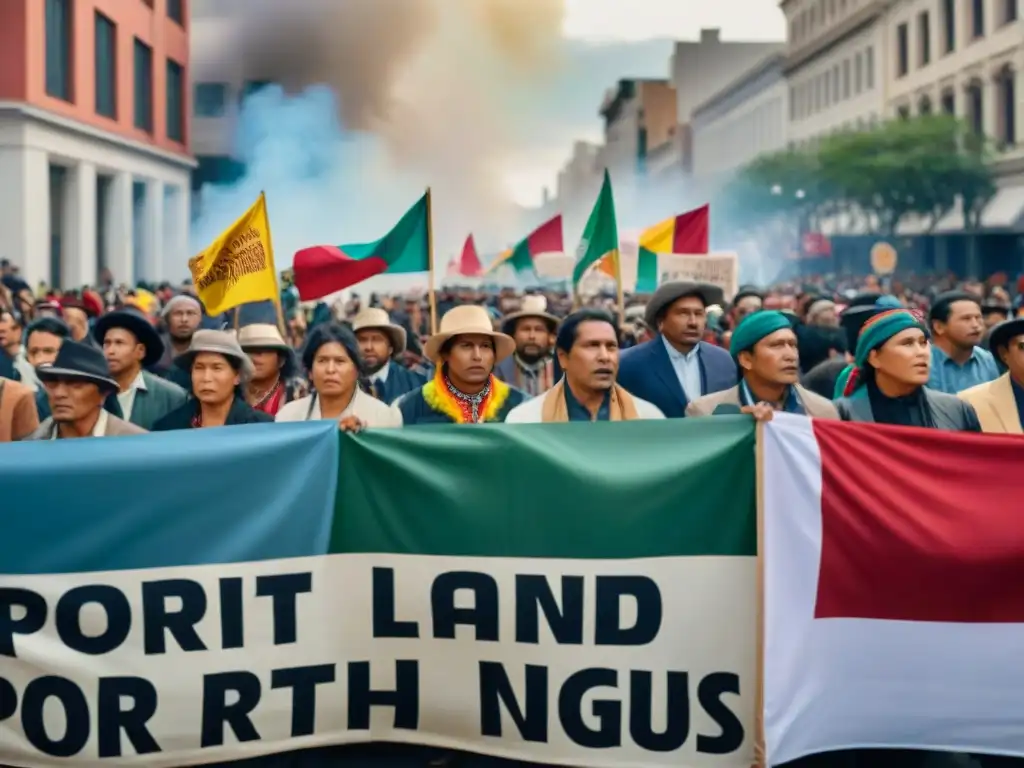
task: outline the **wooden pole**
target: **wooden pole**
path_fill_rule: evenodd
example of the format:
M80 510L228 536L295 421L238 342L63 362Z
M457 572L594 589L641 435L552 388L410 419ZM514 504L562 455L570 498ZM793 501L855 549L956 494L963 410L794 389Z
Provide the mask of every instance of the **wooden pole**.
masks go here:
M284 318L280 295L280 291L279 276L276 269L276 263L273 252L273 245L269 213L266 205L265 196L265 192L261 191L260 196L264 202L264 209L266 217L267 236L267 240L269 252L267 256L274 281L275 287L275 295L273 300L278 328L283 338L287 339L288 335ZM237 319L236 321L236 331L237 329Z
M438 326L437 317L437 307L434 283L435 283L434 248L433 239L431 189L428 187L426 191L426 217L428 252L428 297L430 313L430 326L432 335L437 333Z
M625 315L624 292L622 277L621 260L621 254L619 250L615 250L612 257L615 261L615 276L617 292L617 307L620 328L625 326Z

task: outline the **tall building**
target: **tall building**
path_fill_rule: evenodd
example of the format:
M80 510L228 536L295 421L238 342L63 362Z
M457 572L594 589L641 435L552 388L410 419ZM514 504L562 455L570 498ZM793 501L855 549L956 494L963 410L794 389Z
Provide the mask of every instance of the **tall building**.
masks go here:
M108 268L117 282L183 277L187 274L190 173L195 164L190 155L189 36L188 0L1 0L0 15L0 254L18 265L27 281L68 288L96 283L98 274Z

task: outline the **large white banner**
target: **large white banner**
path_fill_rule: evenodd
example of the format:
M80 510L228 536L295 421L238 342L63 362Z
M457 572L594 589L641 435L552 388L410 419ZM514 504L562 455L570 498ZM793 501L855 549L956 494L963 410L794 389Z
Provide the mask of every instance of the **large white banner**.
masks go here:
M76 574L3 577L0 583L0 764L19 766L142 766L158 768L231 760L316 746L381 740L429 745L559 765L622 768L697 766L748 767L753 760L755 691L755 559L735 557L662 558L637 560L545 560L376 555L337 555L230 565Z

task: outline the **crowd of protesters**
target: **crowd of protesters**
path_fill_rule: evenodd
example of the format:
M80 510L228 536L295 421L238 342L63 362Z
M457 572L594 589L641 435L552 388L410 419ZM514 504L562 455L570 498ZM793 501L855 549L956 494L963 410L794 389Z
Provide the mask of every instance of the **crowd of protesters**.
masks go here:
M188 285L116 287L109 275L96 287L70 293L32 291L5 262L0 291L0 442L115 436L277 421L331 420L350 431L432 423L537 422L687 418L746 412L763 421L779 411L821 418L965 431L1024 435L1024 281L1012 286L1000 275L982 283L942 275L880 281L876 278L819 278L761 288L746 285L727 302L719 287L668 281L649 297L629 297L622 318L616 311L614 293L592 297L578 307L566 293L456 288L437 293L438 328L431 333L429 303L425 295L351 297L331 304L303 305L285 279L282 295L284 324L278 325L276 307L247 307L220 317L208 317ZM905 751L857 750L802 759L799 764L848 767L1002 765L1015 759Z

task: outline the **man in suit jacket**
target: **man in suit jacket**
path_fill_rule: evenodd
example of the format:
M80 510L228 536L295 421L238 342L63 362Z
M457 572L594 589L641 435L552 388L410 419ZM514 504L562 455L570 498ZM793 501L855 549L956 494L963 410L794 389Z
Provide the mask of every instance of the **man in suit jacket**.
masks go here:
M65 339L54 362L38 366L35 372L48 393L52 414L26 440L48 440L142 434L146 431L104 411L103 404L109 393L118 391L118 383L111 377L103 354L92 346Z
M620 359L618 382L630 393L657 406L669 418L683 418L689 403L705 395L729 389L737 385L736 366L728 352L702 340L707 323L706 308L713 304L725 304L721 289L711 285L685 282L671 282L660 286L647 306L644 318L648 327L658 333L653 339L624 351Z
M146 316L136 308L126 308L103 316L94 323L93 334L102 349L112 377L119 383L116 398L123 418L147 431L151 430L156 422L185 403L187 396L186 391L176 384L148 372L145 368L155 365L164 356L165 346L159 334Z
M360 347L360 353L368 375L371 393L384 403L390 404L406 393L417 390L425 384L428 379L405 368L399 361L407 347L407 333L405 328L392 322L386 310L374 307L361 310L353 320L352 326Z
M1024 317L1001 322L992 328L989 336L990 350L1007 367L1009 371L994 381L974 386L957 394L961 399L973 406L984 432L1020 435L1024 433Z
M0 443L17 441L25 438L38 428L39 422L35 401L35 393L27 386L8 378L0 377Z
M760 403L767 403L774 410L827 419L839 419L839 414L832 402L798 385L799 373L798 341L789 318L780 312L762 310L746 316L733 331L730 352L741 373L740 383L735 387L699 398L687 406L687 416L711 416L717 407L724 404L733 405L751 411Z

